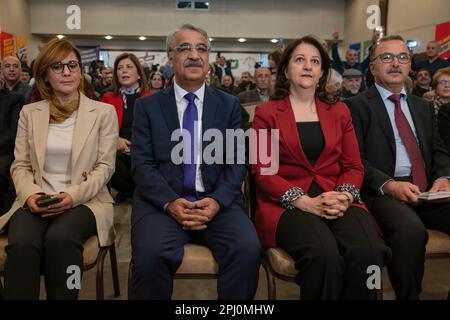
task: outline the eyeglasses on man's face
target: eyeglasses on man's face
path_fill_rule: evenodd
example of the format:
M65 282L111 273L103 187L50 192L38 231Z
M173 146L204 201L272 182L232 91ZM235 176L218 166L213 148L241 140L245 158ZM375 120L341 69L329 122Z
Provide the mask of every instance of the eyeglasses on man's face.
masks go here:
M54 72L58 74L63 73L65 67L67 66L68 70L73 73L78 71L80 66L78 61L74 60L72 60L67 63L64 63L60 62L52 64L50 67L52 70Z
M406 64L410 62L410 56L408 53L404 52L396 55L392 53L383 53L372 59L372 62L376 60L376 59L380 59L381 62L386 64L388 63L392 63L395 57L396 59L397 57L398 62L402 64Z
M183 43L171 49L171 51L174 50L178 52L179 53L186 53L191 52L194 48L198 53L203 54L207 53L210 49L207 44L198 44L194 46L193 44L187 43Z

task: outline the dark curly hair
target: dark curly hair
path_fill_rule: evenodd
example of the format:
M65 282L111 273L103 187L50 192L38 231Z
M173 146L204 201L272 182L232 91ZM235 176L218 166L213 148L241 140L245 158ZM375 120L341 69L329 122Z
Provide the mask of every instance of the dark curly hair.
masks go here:
M277 74L274 92L272 99L277 100L283 99L289 95L291 85L285 74L286 71L293 53L298 46L303 43L309 44L313 46L318 50L321 57L321 69L323 70L323 74L319 81L318 88L316 88L316 96L324 102L330 104L335 101L329 101L324 93L326 82L328 78L331 62L327 50L315 36L305 36L290 43L283 52L277 71Z

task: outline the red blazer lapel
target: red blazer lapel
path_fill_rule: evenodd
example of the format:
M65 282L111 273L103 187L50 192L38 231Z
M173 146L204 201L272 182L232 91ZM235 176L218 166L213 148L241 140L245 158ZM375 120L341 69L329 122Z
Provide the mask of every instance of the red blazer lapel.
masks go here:
M284 99L279 101L278 108L277 117L278 127L280 131L280 140L284 141L285 145L292 155L300 164L309 169L312 170L312 168L302 149L299 137L294 114L292 108L289 97L287 95Z

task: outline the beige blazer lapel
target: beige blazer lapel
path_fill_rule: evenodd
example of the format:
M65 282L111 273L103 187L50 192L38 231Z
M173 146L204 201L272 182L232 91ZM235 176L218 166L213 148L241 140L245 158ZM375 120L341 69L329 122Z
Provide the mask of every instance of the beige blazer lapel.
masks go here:
M34 110L31 116L32 118L32 135L33 137L36 156L38 163L39 172L43 173L43 169L45 161L45 157L47 140L49 121L50 118L49 113L49 105L47 101L42 101L40 105Z
M76 164L84 145L96 121L97 115L94 111L96 109L95 105L90 103L88 98L82 94L80 94L80 103L78 111L77 119L74 130L73 134L72 151L72 174L74 174L75 164Z

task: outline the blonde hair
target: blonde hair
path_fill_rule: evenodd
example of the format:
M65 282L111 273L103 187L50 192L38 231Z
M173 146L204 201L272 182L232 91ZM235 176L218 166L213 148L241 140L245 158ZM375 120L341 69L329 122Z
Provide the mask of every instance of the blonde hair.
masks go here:
M432 86L435 90L436 88L440 77L444 75L450 76L450 67L447 67L445 68L440 69L433 75Z

